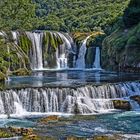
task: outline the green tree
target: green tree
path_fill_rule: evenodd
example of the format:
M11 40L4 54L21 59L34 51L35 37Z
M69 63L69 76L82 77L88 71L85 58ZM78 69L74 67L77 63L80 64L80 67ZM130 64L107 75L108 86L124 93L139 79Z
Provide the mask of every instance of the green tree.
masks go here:
M0 2L0 29L3 30L10 30L23 29L27 30L29 29L33 29L33 27L37 26L38 21L37 20L35 14L35 4L33 4L31 0L3 0L1 1Z
M140 21L140 0L131 0L129 4L127 9L125 10L123 18L125 26L128 27L128 28L133 26L139 23Z

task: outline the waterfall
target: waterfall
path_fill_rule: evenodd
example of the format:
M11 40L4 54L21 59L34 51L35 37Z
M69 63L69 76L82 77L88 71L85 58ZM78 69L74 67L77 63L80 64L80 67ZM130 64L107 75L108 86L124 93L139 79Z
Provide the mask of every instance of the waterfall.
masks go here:
M38 33L32 32L34 33L28 32L26 32L26 33L28 37L31 41L32 42L32 46L31 57L30 55L31 59L31 67L34 71L34 69L40 70L43 69L43 64L42 49L42 43L43 33Z
M97 69L101 69L100 62L100 48L98 47L96 47L96 52L95 56L94 67Z
M72 47L69 39L71 39L69 35L66 35L70 38L68 39L65 34L58 32L56 33L60 36L64 43L62 43L64 44L60 46L56 52L58 54L56 55L57 61L57 69L64 69L68 68L68 53L71 51Z
M115 84L99 85L101 86L87 85L82 87L72 88L44 88L46 87L38 88L32 88L14 89L2 91L0 91L0 114L16 114L14 113L23 114L29 112L37 112L46 113L55 112L70 113L91 114L100 113L104 113L110 111L114 109L113 101L112 100L129 98L132 95L136 94L140 94L140 83L138 82L133 82L131 83ZM134 87L138 87L136 88L139 89L139 93L134 91Z
M85 67L85 57L87 48L86 47L87 40L89 39L91 35L87 37L83 42L81 47L80 48L78 56L76 63L76 67L79 68L80 68L84 69Z
M86 48L87 41L90 37L91 35L88 36L83 42L79 50L78 57L77 56L77 48L76 44L73 39L68 33L52 32L50 31L46 40L48 39L50 39L48 44L47 45L47 41L45 42L47 47L45 48L44 42L44 38L43 38L46 34L47 33L42 31L30 32L26 32L24 33L16 31L11 31L14 43L18 46L22 41L20 40L20 36L23 37L28 38L31 42L31 46L29 46L30 48L28 55L30 62L30 66L32 70L42 70L54 68L58 69L62 69L75 68L84 69L88 66L85 65L87 64L86 59L87 61L86 55L88 54L87 47ZM97 47L96 48L95 62L93 64L92 59L90 63L90 68L92 68L92 64L95 69L101 69L100 62L100 49L101 48ZM7 33L2 31L0 34L1 35L5 37L7 36ZM59 42L61 42L62 40L63 44ZM94 57L93 54L91 57ZM90 58L90 57L88 58L89 60Z

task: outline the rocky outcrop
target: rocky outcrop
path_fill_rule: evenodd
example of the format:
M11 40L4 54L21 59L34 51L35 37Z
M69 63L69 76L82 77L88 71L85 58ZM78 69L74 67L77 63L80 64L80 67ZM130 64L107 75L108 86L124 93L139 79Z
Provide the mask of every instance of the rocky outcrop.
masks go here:
M113 100L114 108L116 109L127 110L127 111L131 110L131 106L129 102L130 101L122 100Z
M139 24L129 29L125 29L121 27L119 27L109 36L104 39L102 46L102 64L105 69L112 70L120 71L133 72L140 72L140 64L139 66L140 60L140 36L140 22Z
M136 101L140 106L140 95L133 95L135 96L131 96L130 99Z

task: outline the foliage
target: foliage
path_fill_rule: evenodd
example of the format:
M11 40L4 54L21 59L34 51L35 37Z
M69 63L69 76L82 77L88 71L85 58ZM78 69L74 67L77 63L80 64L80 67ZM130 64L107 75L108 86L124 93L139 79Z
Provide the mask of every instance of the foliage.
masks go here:
M35 28L37 25L37 19L35 15L35 6L32 2L31 0L4 0L0 1L0 29L5 30L11 30L22 29L27 30Z
M140 1L138 0L131 0L129 4L127 9L125 10L123 18L124 20L125 26L128 27L128 28L133 26L139 23L140 21Z
M95 27L99 27L106 28L111 25L116 21L117 21L118 17L122 15L125 8L127 7L129 0L105 0L107 1L101 0L77 0L79 1L67 0L68 1L60 0L35 0L33 1L37 4L36 11L36 15L41 18L43 19L43 24L39 26L41 27L39 29L57 30L67 32L76 32L74 31L86 32L93 31Z

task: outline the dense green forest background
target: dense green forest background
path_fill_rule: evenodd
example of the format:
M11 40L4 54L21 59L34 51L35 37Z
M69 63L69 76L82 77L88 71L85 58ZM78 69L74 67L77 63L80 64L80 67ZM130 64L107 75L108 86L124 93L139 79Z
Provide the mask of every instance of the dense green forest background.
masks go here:
M54 30L67 32L78 31L86 32L91 31L95 29L95 27L100 27L104 29L108 28L108 27L113 25L123 14L124 9L126 8L129 2L129 0L78 0L66 0L68 1L60 0L26 0L4 0L0 2L0 28L3 29L15 30L19 29L30 30L36 29L49 30Z

